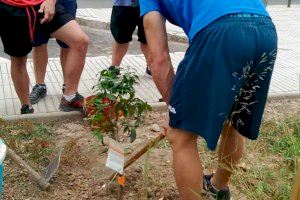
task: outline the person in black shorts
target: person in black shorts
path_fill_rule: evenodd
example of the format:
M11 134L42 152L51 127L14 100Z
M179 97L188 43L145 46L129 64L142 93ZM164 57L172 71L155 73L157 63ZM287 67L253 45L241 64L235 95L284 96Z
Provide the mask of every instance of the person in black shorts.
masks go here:
M32 57L34 70L35 82L36 84L34 85L30 94L30 100L32 104L36 104L43 98L47 96L47 86L45 82L45 78L48 61L48 53L47 46L49 39L49 35L46 35L41 32L36 32L35 37L33 43L33 47ZM64 10L70 14L75 21L75 17L76 19L77 1L75 0L57 0L57 4L63 5ZM67 45L57 39L57 43L60 47L60 61L62 69L63 77L65 77L64 73L65 69L66 59L70 50ZM65 86L64 82L61 82L63 92L65 90Z
M137 34L141 49L146 59L148 67L149 59L149 54L143 24L143 20L140 16L140 11L139 4L138 0L115 0L111 16L111 32L115 40L112 50L112 61L110 69L114 69L120 66L121 62L127 51L129 46L129 42L132 41L132 36L137 26L138 30ZM146 66L146 74L151 76L151 70Z
M11 58L11 74L15 89L22 105L21 114L28 114L34 112L29 99L29 78L26 66L27 56L32 49L32 42L34 39L34 33L38 31L64 42L69 46L70 50L69 54L66 60L65 78L66 88L59 107L61 111L66 111L82 110L84 99L77 91L79 82L84 65L87 50L89 42L89 38L82 30L78 24L69 13L65 12L62 6L56 4L56 0L34 0L30 1L26 0L0 0L0 36L3 43L4 50Z

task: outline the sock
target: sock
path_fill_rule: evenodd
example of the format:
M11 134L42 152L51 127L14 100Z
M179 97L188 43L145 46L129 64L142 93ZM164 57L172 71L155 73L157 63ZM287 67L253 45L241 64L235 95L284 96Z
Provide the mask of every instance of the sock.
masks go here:
M75 94L67 95L63 95L64 98L69 102L73 100L76 96L76 92Z
M33 105L24 104L23 103L22 108L27 107L30 109L34 108L31 106Z
M109 68L109 70L119 69L119 66L117 66L111 65Z

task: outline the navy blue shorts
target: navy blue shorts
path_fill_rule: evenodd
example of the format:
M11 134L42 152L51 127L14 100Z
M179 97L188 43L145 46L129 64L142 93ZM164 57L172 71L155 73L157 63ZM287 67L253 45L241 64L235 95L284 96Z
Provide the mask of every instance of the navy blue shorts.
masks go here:
M77 4L76 0L58 0L57 3L63 7L65 12L69 13L72 17L74 19L76 18ZM36 47L40 46L44 44L47 44L49 40L50 36L40 31L36 31L35 36L33 43L33 46ZM68 46L64 43L61 41L57 40L58 45L62 48L68 48Z
M186 53L185 57L179 65L175 78L171 96L169 109L170 121L170 126L192 132L202 137L206 140L209 149L214 150L216 147L225 122L230 122L239 133L249 139L257 139L268 92L277 51L277 35L275 27L270 18L266 17L247 14L231 14L223 17L217 20L198 33L191 42L190 46Z

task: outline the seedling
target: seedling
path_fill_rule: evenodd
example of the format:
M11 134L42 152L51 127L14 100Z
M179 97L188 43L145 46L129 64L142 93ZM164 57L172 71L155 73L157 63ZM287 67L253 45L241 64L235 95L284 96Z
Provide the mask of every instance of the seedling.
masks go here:
M95 95L88 98L86 102L86 110L88 118L92 125L93 133L103 144L103 139L104 135L108 135L116 141L121 142L124 140L124 135L127 134L131 142L132 142L136 139L137 129L141 124L145 113L152 108L144 101L136 97L134 85L137 84L139 78L136 73L128 69L123 69L121 75L119 68L114 70L104 70L100 72L100 76L98 82L93 88Z

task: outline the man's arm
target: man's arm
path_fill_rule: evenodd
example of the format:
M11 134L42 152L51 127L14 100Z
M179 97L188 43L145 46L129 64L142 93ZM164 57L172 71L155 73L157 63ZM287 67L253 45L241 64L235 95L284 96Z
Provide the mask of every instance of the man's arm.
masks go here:
M147 41L148 46L150 51L150 66L152 75L155 83L165 102L169 104L174 75L174 70L170 59L168 45L167 34L165 25L165 21L163 17L160 13L156 11L148 12L144 17L144 25Z

